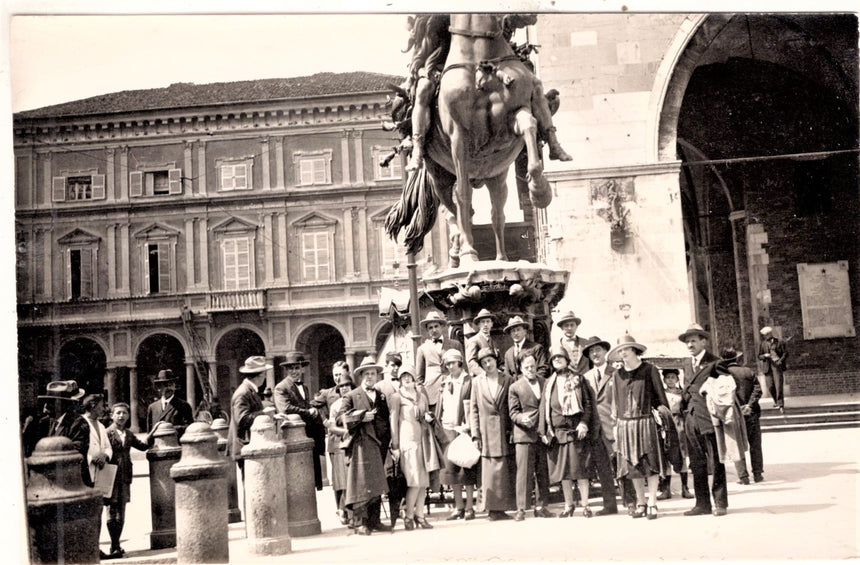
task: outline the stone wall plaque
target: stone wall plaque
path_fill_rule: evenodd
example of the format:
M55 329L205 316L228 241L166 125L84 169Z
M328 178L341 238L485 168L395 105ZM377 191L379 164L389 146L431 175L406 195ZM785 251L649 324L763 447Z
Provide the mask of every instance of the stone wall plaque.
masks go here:
M816 339L832 337L854 337L856 332L854 329L847 260L829 263L801 263L797 265L803 324L804 339Z

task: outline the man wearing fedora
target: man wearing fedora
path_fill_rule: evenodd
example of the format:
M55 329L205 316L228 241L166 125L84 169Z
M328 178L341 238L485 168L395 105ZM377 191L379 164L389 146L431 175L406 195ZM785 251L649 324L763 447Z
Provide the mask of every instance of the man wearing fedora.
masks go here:
M600 482L603 501L603 508L595 514L600 515L617 514L614 466L611 459L614 454L615 438L614 434L615 420L613 413L613 370L607 362L607 355L611 347L610 343L594 335L582 343L582 357L588 358L594 366L584 374L584 379L590 390L593 400L593 413L592 422L598 423L589 430L588 440L591 446L592 462ZM629 499L632 495L632 482L629 491L625 491Z
M75 380L51 381L46 388L46 394L39 396L38 400L54 401L53 417L47 427L49 436L62 436L71 440L74 448L82 457L81 466L81 477L86 486L93 486L89 472L89 463L87 459L90 442L90 426L78 409L80 400L85 396L86 392L79 388Z
M481 309L473 319L474 326L479 330L472 336L467 338L465 344L465 354L467 366L470 374L474 377L483 375L484 371L478 360L478 353L483 349L491 349L498 358L500 351L496 346L492 337L491 332L495 322L495 317L488 309Z
M537 375L542 379L548 378L550 372L547 356L543 346L533 341L528 338L529 323L520 316L516 315L510 318L504 330L512 339L513 344L506 352L504 358L504 373L514 381L519 378L521 358L527 354L531 355L535 358Z
M346 507L353 511L354 523L357 534L370 535L372 531L391 531L392 527L384 524L380 521L381 495L389 491L385 470L385 459L390 447L391 436L389 407L383 394L374 388L382 373L382 368L373 357L365 357L353 373L361 385L344 395L339 413L339 422L350 432L340 445L345 451L347 462Z
M760 329L762 340L759 347L759 372L764 375L767 387L775 408L784 413L783 373L785 369L787 353L785 343L773 335L773 328L766 326Z
M759 403L762 393L761 386L753 371L749 368L739 364L739 360L743 353L737 352L733 346L727 346L722 348L720 355L722 359L720 366L734 378L737 387L735 393L744 418L754 482L758 483L764 480L763 475L763 462L760 420L761 409ZM738 478L738 483L742 485L750 485L749 473L746 463L746 455L734 463Z
M562 329L563 334L559 341L559 345L567 351L571 361L570 368L575 374L583 374L591 368L591 363L588 357L583 350L586 340L577 335L577 330L581 322L581 318L577 317L573 311L568 311L561 313L559 318L556 322L557 326Z
M712 513L716 516L724 516L727 512L728 502L725 467L718 457L719 451L715 431L705 398L700 392L702 385L710 378L718 378L717 363L721 360L706 350L711 335L698 324L692 324L686 331L679 335L679 340L686 344L691 357L692 369L690 378L685 384L682 395L682 407L685 411L685 424L696 502L694 507L683 514L687 516L694 516ZM713 469L713 482L709 489L708 478L710 468ZM713 495L713 506L711 501Z
M173 374L172 370L164 369L159 371L156 377L151 380L159 394L160 398L149 405L147 412L147 431L152 431L156 423L162 421L170 423L176 428L178 437L182 436L186 427L193 422L193 417L191 405L175 395L177 378Z
M311 398L307 387L304 383L304 369L310 364L301 351L291 351L286 354L286 360L280 364L284 369L286 375L274 388L274 401L278 414L298 414L304 422L306 435L314 441L313 456L315 485L317 490L322 490L323 484L320 457L325 455L325 440L326 432L319 409L311 405Z
M424 386L429 402L429 410L433 412L438 402L443 374L442 357L444 352L450 349L454 349L463 352L462 345L458 342L443 336L444 330L448 323L445 318L435 311L430 311L420 323L429 337L417 348L415 365L417 382Z
M240 468L243 484L244 482L244 462L241 452L242 448L250 442L250 430L256 417L265 413L260 392L266 378L266 371L274 367L266 362L264 356L250 356L245 362L243 366L239 368L239 372L244 375L244 379L235 390L231 399L231 416L228 434L228 447L232 458ZM272 413L274 413L274 409L268 408Z

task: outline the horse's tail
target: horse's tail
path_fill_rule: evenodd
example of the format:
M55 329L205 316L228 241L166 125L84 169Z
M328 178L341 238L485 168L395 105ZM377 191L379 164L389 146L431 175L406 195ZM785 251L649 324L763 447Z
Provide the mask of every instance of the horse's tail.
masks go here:
M424 237L432 228L435 223L440 202L433 189L433 180L423 163L419 169L409 174L406 185L399 201L395 203L386 217L385 226L386 233L395 241L401 230L405 229L404 243L410 253L418 253L423 247Z

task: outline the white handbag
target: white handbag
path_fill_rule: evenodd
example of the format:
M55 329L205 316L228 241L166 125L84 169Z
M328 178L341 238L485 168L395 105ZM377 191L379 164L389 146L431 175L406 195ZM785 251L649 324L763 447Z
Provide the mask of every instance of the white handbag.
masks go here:
M446 452L447 459L456 465L465 468L471 468L477 463L481 456L480 452L474 444L469 436L461 433L448 445Z

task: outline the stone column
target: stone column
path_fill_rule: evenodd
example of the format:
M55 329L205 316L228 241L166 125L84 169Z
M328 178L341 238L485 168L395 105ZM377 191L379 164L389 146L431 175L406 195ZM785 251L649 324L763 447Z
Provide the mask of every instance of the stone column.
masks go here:
M289 514L289 534L294 537L300 537L318 534L322 531L317 514L316 494L313 469L313 440L307 437L304 423L298 414L289 414L281 425L281 436L286 448L285 460L286 464L287 494L287 506Z
M285 460L286 446L278 440L273 419L268 415L261 415L256 417L252 426L249 444L242 448L245 470L244 491L245 495L246 525L249 552L254 555L281 555L291 552L291 543L289 531L287 490Z
M130 430L136 433L140 432L139 420L138 411L139 413L138 396L138 380L136 367L129 367L129 393L130 415Z
M174 504L175 498L175 485L170 476L170 470L181 457L181 449L178 442L176 429L169 423L163 423L153 435L154 441L153 447L147 451L147 458L149 462L150 502L151 509L152 531L150 535L150 549L162 549L176 546L176 516Z
M186 401L191 405L192 409L195 409L197 405L195 379L195 370L193 362L186 362L185 366L186 370Z
M242 521L241 512L238 506L238 487L236 465L227 451L229 424L224 418L216 418L212 424L211 429L218 437L218 449L221 454L224 455L229 465L227 473L228 483L228 523L236 523Z
M227 464L217 450L218 436L210 430L210 426L203 422L195 422L188 427L182 437L182 458L170 469L170 477L175 481L177 529L177 563L229 563L227 506Z
M272 365L274 367L266 371L266 378L265 385L273 389L273 391L277 381L276 377L276 373L278 365L274 364L274 358L270 356L266 358L266 364Z
M94 489L84 486L81 475L81 455L76 451L68 438L59 436L41 439L26 462L29 470L29 483L26 489L30 560L35 563L99 563L99 546L100 514L102 510L102 498Z
M111 407L116 401L117 396L116 391L116 368L107 368L105 375L105 387L107 391L106 410L110 411Z

